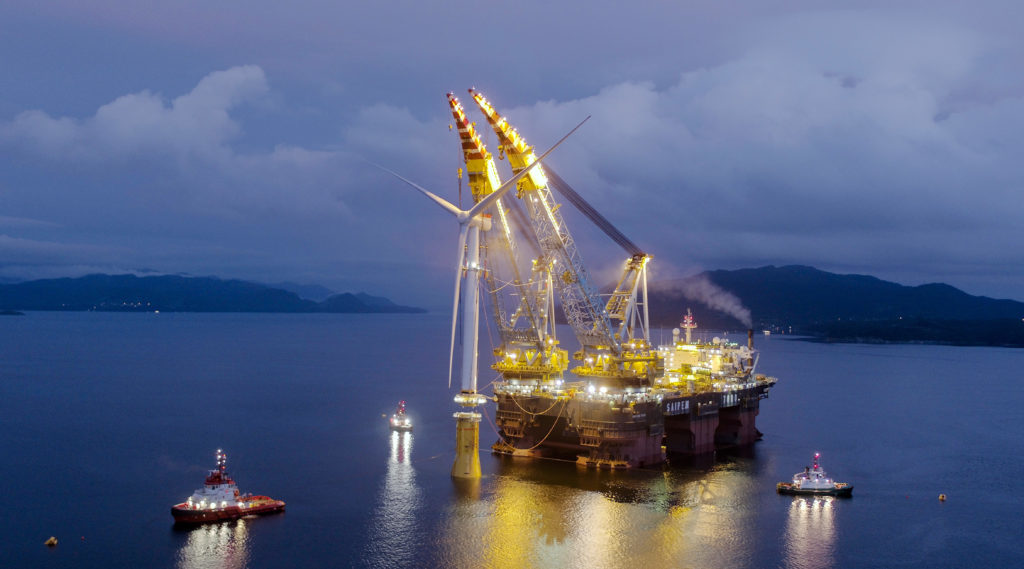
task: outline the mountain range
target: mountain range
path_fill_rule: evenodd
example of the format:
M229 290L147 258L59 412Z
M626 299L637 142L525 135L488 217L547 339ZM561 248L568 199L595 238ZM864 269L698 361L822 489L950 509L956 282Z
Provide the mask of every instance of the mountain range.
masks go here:
M650 284L648 308L652 327L676 327L687 309L691 309L702 330L768 330L774 333L802 334L826 341L882 342L921 342L972 345L1024 346L1024 302L970 295L945 283L907 286L864 275L830 273L804 265L709 271L682 279L654 282ZM0 310L239 312L344 313L405 313L426 312L420 308L398 305L386 298L361 292L336 294L322 287L290 284L270 285L208 277L108 275L97 274L76 278L47 279L0 285Z
M284 312L293 313L316 312L345 313L407 313L426 312L420 308L397 305L388 299L363 293L334 294L319 302L302 298L296 293L266 285L238 280L224 280L212 277L110 275L97 274L76 278L47 279L0 285L0 309L16 310L122 311L215 312Z
M707 271L691 277L654 283L650 286L649 303L652 325L676 326L687 308L691 307L701 327L726 330L750 328L808 335L832 341L903 342L927 342L961 344L1024 346L1024 302L970 295L949 285L937 283L907 286L864 275L831 273L806 266L769 266L748 269Z

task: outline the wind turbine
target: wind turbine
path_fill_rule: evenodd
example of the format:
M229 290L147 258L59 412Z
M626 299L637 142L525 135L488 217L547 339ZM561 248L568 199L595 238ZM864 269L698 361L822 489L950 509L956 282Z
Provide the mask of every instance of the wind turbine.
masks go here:
M460 228L457 247L457 257L452 318L449 369L449 387L451 382L458 314L461 300L463 324L461 381L461 392L454 397L455 402L466 410L453 414L457 422L456 443L456 455L451 474L456 478L479 478L481 474L478 451L480 414L473 409L488 399L477 391L478 339L480 295L479 284L481 267L480 258L480 231L489 231L491 224L490 217L483 214L506 193L590 118L588 116L535 161L507 181L468 210L463 210L419 185L384 167L378 166L419 191L441 207L455 216ZM466 295L460 296L463 280L465 280Z

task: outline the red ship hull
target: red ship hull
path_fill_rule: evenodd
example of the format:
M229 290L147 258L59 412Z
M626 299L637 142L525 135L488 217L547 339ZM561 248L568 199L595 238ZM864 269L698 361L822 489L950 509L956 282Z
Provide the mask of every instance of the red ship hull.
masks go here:
M244 508L234 506L212 509L190 509L186 503L177 504L170 509L176 523L187 524L196 524L213 523L228 520L232 520L251 515L263 515L285 511L285 502L278 500L270 500Z

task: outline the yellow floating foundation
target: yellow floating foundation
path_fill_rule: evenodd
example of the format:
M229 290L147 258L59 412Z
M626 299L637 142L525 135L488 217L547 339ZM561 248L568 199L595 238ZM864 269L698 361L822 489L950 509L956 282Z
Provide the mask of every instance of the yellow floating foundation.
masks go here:
M481 477L481 470L478 450L479 446L479 432L480 414L463 412L454 414L457 420L456 431L456 455L451 474L455 478L464 478L477 479Z

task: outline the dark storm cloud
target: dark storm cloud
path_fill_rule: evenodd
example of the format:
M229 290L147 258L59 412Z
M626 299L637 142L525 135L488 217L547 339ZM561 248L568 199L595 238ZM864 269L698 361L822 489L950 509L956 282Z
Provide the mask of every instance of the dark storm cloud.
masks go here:
M985 62L1000 54L998 44L962 30L923 22L881 20L873 17L828 14L781 22L747 53L718 67L683 73L677 83L661 90L650 83L620 84L585 99L509 110L524 131L551 134L581 114L594 114L590 130L562 153L573 155L562 175L572 179L663 262L714 267L774 263L806 263L838 270L861 270L918 282L947 279L964 284L963 272L969 265L979 278L1024 277L1024 252L1018 246L1024 203L1018 197L1024 178L1018 158L1023 137L1008 125L1019 124L1024 105L1017 91L981 100L966 100L961 94L981 80ZM1012 288L991 289L992 294L1014 295ZM641 204L655 204L656 218Z
M909 283L946 281L976 293L1019 297L1024 278L1022 172L1024 85L1015 70L1022 48L1009 21L1020 11L1014 4L891 9L879 2L857 10L822 11L813 3L694 6L593 4L584 13L567 5L523 5L524 12L489 5L397 3L407 18L388 18L379 7L319 3L215 9L205 2L143 9L112 1L86 4L56 2L50 14L9 6L0 13L25 28L56 26L84 52L115 53L95 37L116 37L125 68L102 82L80 81L74 91L56 88L67 76L28 73L29 62L53 66L74 55L42 50L19 62L0 97L0 234L4 235L0 275L21 276L97 267L162 270L378 290L408 302L446 302L454 228L432 205L367 165L365 159L387 165L454 200L460 156L442 93L477 85L538 149L544 149L588 114L594 118L550 158L559 173L635 241L655 255L654 275L668 277L702 268L804 263L836 271L864 272ZM613 280L622 255L580 219L571 222L597 279ZM173 66L174 74L157 74L153 56ZM71 77L99 70L84 64L67 69ZM426 281L426 287L409 294L409 281Z

